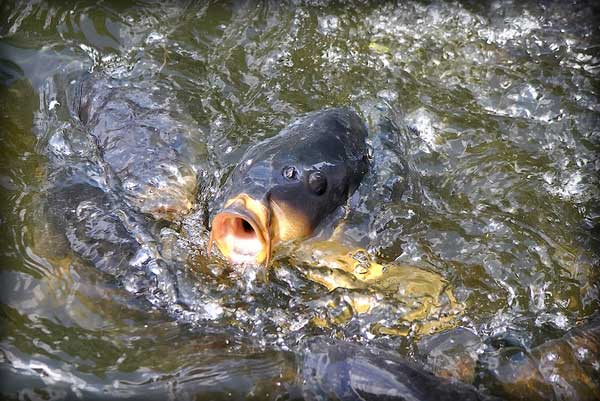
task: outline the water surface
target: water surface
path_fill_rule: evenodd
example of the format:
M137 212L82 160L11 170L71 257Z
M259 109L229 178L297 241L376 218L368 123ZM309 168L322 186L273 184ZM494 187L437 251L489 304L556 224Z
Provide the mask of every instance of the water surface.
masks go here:
M439 346L425 352L426 334L460 326L474 356L488 355L493 364L496 348L508 345L530 350L587 321L598 308L600 124L600 42L597 8L586 2L402 2L360 2L344 7L326 2L130 2L79 2L76 6L12 1L3 2L0 46L2 157L0 165L2 240L2 392L15 399L105 398L126 396L186 399L286 399L308 397L299 374L307 339L320 335L385 349L434 369L453 352ZM207 219L217 211L220 187L247 147L275 134L301 114L328 106L352 106L366 121L374 154L372 170L351 201L344 223L344 240L385 266L419 266L436 292L435 307L422 310L423 299L374 297L375 308L363 314L352 300L375 296L373 289L330 291L310 279L310 264L297 262L293 245L278 252L267 283L256 278L253 271L233 272L219 256L206 257ZM73 121L65 96L67 78L80 71L99 72L138 85L158 88L168 103L149 102L147 110L160 110L167 103L189 130L195 157L189 163L198 176L198 192L191 212L171 223L157 222L117 201L107 205L90 196L105 220L69 242L63 232L80 228L51 213L53 191L65 171L78 171L101 189L120 195L110 184L84 131ZM561 382L560 373L547 394L548 399L587 398ZM473 367L471 381L485 393L507 396L488 385ZM108 245L122 238L124 246L107 259ZM128 232L115 229L124 216L131 222ZM62 194L62 199L75 199L78 193Z

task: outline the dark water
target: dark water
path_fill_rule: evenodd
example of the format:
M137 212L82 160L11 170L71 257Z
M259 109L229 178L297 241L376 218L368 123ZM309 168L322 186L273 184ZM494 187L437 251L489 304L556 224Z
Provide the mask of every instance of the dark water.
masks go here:
M474 384L484 393L518 400L521 382L542 399L592 399L599 394L600 350L572 341L559 351L548 344L590 320L598 308L600 124L600 37L597 8L586 2L364 3L344 7L326 2L188 2L82 2L73 5L3 1L0 48L2 156L0 166L2 242L2 392L8 397L23 399L146 397L181 399L317 399L333 393L305 376L317 355L328 353L326 338L358 343L365 361L374 361L368 350L386 350L433 371ZM374 168L351 201L336 240L364 252L386 268L376 285L359 288L343 285L345 277L332 277L340 288L330 291L312 279L331 273L301 260L304 250L292 244L279 250L267 283L256 277L256 271L234 272L218 256L206 257L207 220L218 208L219 187L248 146L273 135L302 113L340 104L355 108L368 124ZM70 81L84 70L118 80L120 93L132 93L132 114L158 125L165 121L181 123L186 169L198 178L191 212L170 222L155 220L129 203L85 131L74 119L66 97ZM516 373L527 357L538 361L539 380L531 386ZM67 177L83 177L98 190L61 188ZM557 355L569 362L576 374L553 362ZM147 170L129 166L143 176Z

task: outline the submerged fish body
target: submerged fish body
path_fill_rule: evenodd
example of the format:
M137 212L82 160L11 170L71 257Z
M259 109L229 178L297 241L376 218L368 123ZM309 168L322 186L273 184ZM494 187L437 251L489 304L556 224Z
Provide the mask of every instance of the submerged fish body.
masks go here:
M109 77L101 73L86 74L71 83L68 93L72 116L79 120L96 144L102 160L111 171L119 183L119 190L130 205L144 213L151 214L154 218L171 220L188 212L192 206L197 184L197 175L193 165L197 156L192 137L193 125L187 123L177 105L161 88L148 82L131 81Z
M273 247L279 243L309 236L322 221L337 208L345 203L350 195L357 187L368 169L367 130L359 116L348 108L334 108L311 113L301 118L273 137L250 148L233 172L224 191L226 201L223 208L213 219L209 244L214 243L228 260L234 264L247 263L268 265Z
M543 400L556 399L600 400L600 368L598 364L598 355L600 355L600 314L596 313L585 323L572 329L560 338L549 340L529 350L516 346L508 346L481 358L478 364L482 367L479 379L487 388L509 399Z
M328 338L314 337L304 341L304 356L299 374L302 385L303 398L309 400L323 400L327 399L346 400L403 400L427 401L458 400L498 400L481 392L473 386L449 379L436 376L422 367L408 361L392 352L376 348L375 346L363 347L351 342L335 340Z
M40 238L49 237L62 239L62 249L53 249L52 244L42 245L52 253L65 254L69 249L101 270L116 276L123 276L143 268L139 259L146 263L151 259L155 261L161 258L155 246L156 241L148 215L157 220L177 220L190 210L195 199L198 177L206 153L197 137L196 125L183 106L173 98L165 83L154 80L142 79L134 74L123 74L118 78L99 71L90 73L77 68L50 78L47 84L57 89L57 104L64 108L64 116L68 123L62 123L68 130L59 130L48 140L47 153L49 161L47 168L48 181L41 207L48 224L49 235L40 234Z

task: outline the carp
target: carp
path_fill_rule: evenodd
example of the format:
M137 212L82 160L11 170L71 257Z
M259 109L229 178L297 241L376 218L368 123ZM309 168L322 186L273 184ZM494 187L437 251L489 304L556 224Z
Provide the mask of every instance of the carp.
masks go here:
M301 118L273 137L250 148L230 176L224 191L226 201L223 208L213 219L208 247L209 255L213 243L232 264L263 264L268 267L275 246L283 242L304 238L312 234L322 221L346 201L359 185L369 166L369 156L366 127L358 115L348 108L334 108L311 113Z
M187 213L192 207L197 187L196 160L203 154L194 138L194 124L186 119L176 102L168 96L168 92L159 88L158 83L142 82L111 77L101 73L87 73L72 82L68 92L71 113L96 144L101 161L114 176L124 199L138 211L151 215L156 219L172 220Z
M322 285L330 292L340 289L352 290L345 295L343 302L351 307L344 316L376 313L380 310L402 304L403 312L391 326L372 327L377 333L390 335L427 334L452 326L463 309L456 300L447 281L435 272L419 267L395 263L379 264L366 251L346 242L344 235L344 224L333 220L341 215L335 211L344 206L368 171L372 156L367 140L367 130L359 115L347 108L333 108L310 113L302 117L274 136L251 147L243 157L228 179L222 191L223 207L213 218L208 247L209 256L214 244L232 265L269 266L275 247L284 243L295 242L288 246L294 267L309 280ZM317 320L313 322L317 327L340 323L340 318L333 318L334 322ZM335 226L333 233L326 229Z
M339 400L389 400L442 401L446 400L499 401L498 398L480 391L473 386L459 381L436 376L421 366L404 358L393 352L373 346L365 347L346 341L335 340L318 336L304 340L301 347L303 358L300 365L298 381L300 381L303 399L310 400L334 399Z
M600 352L600 314L596 313L584 323L573 328L559 338L549 340L531 349L515 346L507 346L480 358L479 363L482 369L478 381L494 392L509 399L538 400L559 399L596 400L600 399L600 370L598 359Z
M41 230L39 245L45 248L43 252L63 257L69 248L102 271L122 277L135 271L136 254L151 255L154 260L161 259L156 247L156 240L148 223L153 220L175 221L182 218L193 206L206 152L198 126L171 93L167 83L156 80L141 79L136 73L115 75L100 71L88 72L74 66L48 80L47 86L55 89L57 100L54 112L59 113L66 121L54 122L62 128L50 131L51 137L45 138L46 130L40 130L40 142L47 143L47 183L39 210L47 221L47 227ZM55 244L41 245L50 237L60 241L60 247Z

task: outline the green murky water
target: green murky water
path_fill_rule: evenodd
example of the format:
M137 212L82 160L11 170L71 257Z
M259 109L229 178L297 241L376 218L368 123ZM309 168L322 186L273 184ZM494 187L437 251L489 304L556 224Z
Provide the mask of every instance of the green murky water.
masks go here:
M325 2L187 2L79 2L76 6L11 1L3 2L0 46L2 158L0 165L2 339L2 393L16 399L147 397L182 399L316 399L299 372L306 339L319 335L390 350L441 374L457 353L443 341L447 328L480 362L465 374L450 374L477 385L483 393L519 398L486 381L484 372L501 363L496 350L508 346L530 351L587 321L598 308L600 164L600 37L597 8L585 2L566 5L562 2L371 3L342 6ZM328 290L309 279L310 265L295 263L293 246L279 250L267 284L255 279L251 270L237 277L218 257L206 257L207 217L216 211L220 185L248 146L273 135L302 113L340 104L355 108L366 121L374 154L372 170L352 200L343 227L345 242L362 249L383 266L419 265L440 299L411 319L404 318L415 310L409 296L382 297L371 288ZM74 239L65 235L79 226L51 213L57 171L79 170L102 188L102 175L64 101L65 77L75 70L94 71L159 88L169 101L144 105L149 110L171 105L188 125L197 158L191 163L198 175L199 189L192 212L172 224L154 222L146 216L132 220L128 239L139 248L135 253L94 243L121 238L108 218ZM597 393L564 382L561 370L541 372L545 383L542 399L592 399ZM115 204L98 212L120 217L125 211ZM430 338L422 329L449 316ZM592 355L592 379L598 381L599 355ZM374 307L365 313L356 303L366 296ZM167 267L150 264L158 254Z

